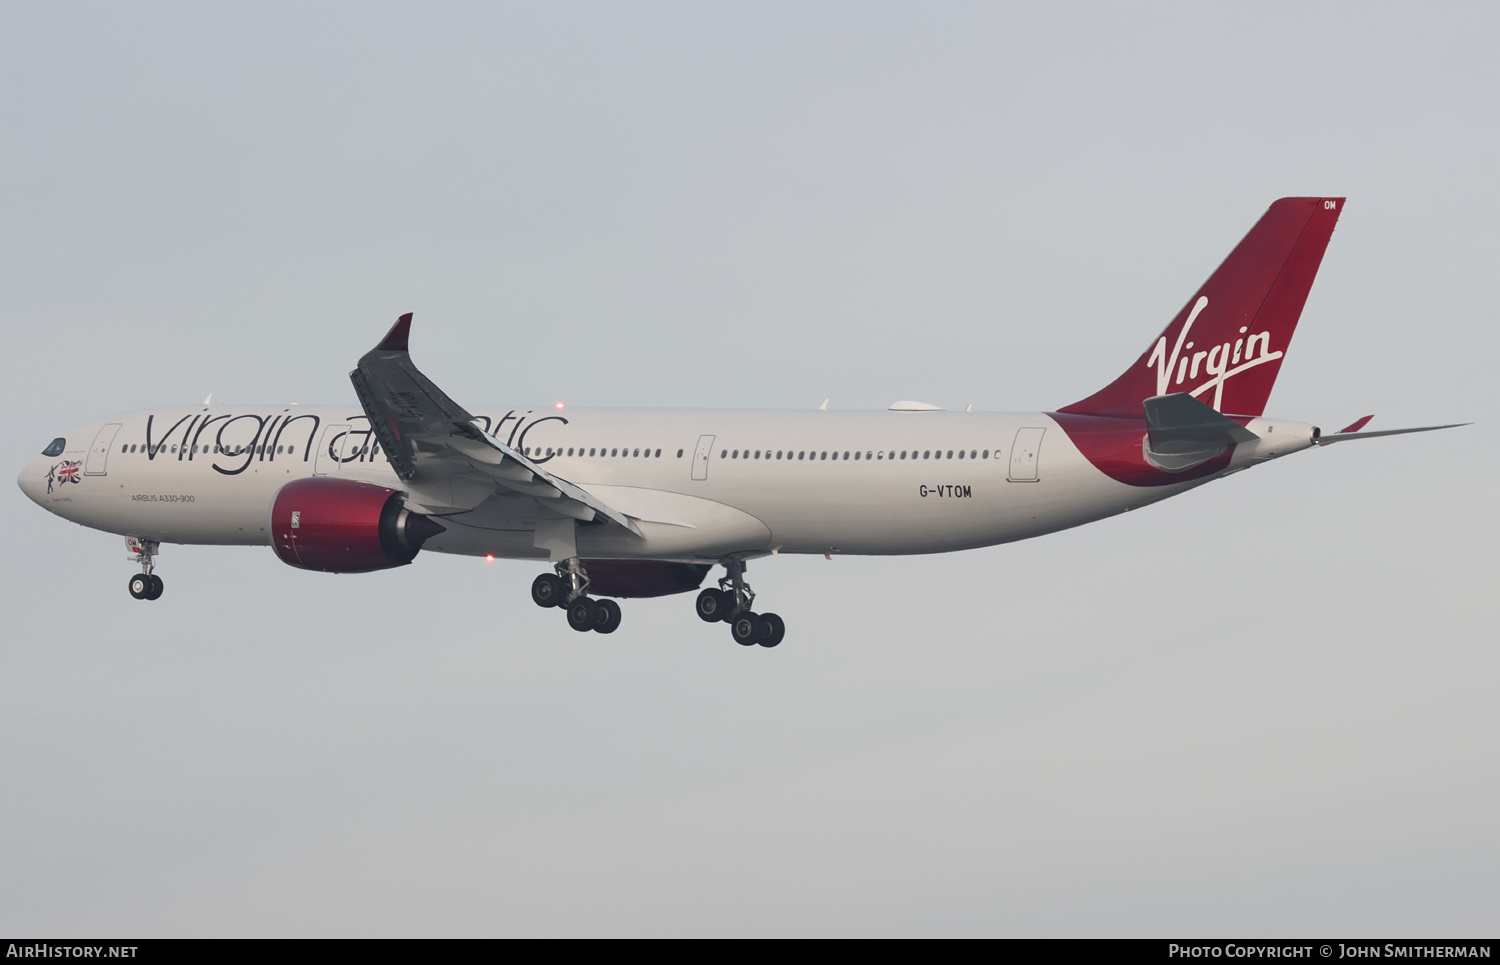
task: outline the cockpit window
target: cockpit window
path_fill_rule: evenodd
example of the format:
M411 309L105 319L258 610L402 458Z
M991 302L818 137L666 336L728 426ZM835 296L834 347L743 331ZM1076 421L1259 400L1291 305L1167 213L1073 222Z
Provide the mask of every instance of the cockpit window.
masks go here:
M43 456L54 457L60 455L64 452L66 445L66 439L62 437L57 437L42 451Z

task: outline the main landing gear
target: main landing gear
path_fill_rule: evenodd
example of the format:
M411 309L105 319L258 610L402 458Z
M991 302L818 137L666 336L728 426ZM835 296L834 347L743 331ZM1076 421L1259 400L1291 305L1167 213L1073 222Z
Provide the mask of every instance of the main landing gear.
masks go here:
M532 586L532 599L539 606L565 608L570 627L579 632L591 631L607 634L614 632L621 623L622 613L618 603L611 599L593 599L587 595L589 580L580 560L574 558L556 565L556 573L543 573L535 579Z
M133 554L129 559L140 564L143 572L131 577L128 584L129 593L134 599L155 600L162 595L164 587L162 579L153 573L154 559L159 549L159 542L155 541L127 537L127 548Z
M770 649L782 642L785 634L784 621L775 613L757 614L751 610L755 595L749 584L744 581L745 561L732 558L726 565L727 575L719 580L719 588L708 588L701 591L696 600L696 613L705 622L725 622L730 624L733 640L743 646L759 645Z

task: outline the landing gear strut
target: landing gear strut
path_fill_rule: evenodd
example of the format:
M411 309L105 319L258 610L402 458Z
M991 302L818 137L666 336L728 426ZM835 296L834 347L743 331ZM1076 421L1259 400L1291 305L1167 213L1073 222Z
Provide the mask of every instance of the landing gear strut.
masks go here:
M581 561L575 557L555 564L556 572L538 575L532 585L532 599L539 606L565 608L569 626L580 632L593 631L604 634L612 633L619 627L622 617L621 607L611 599L594 599L587 595L590 582Z
M755 593L744 579L746 565L744 560L732 558L725 563L727 575L719 580L718 588L705 588L696 599L696 613L706 622L728 622L735 642L743 646L759 645L768 648L776 647L785 636L785 625L779 615L773 613L757 614L752 609Z
M129 579L128 588L131 595L134 599L156 600L162 595L164 587L162 579L153 573L155 557L159 550L159 541L126 537L127 548L132 554L129 559L140 564L142 572Z

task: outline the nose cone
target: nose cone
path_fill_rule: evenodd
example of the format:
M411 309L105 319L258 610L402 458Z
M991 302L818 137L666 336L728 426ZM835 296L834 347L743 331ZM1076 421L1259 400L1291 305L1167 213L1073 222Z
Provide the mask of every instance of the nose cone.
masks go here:
M17 485L29 498L38 504L42 504L46 491L46 479L48 467L41 458L33 458L21 471L17 477Z

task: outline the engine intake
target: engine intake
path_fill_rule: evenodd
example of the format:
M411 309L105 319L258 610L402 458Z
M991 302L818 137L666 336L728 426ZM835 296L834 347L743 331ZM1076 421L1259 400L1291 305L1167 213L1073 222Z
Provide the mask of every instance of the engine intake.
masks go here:
M300 568L338 573L366 572L410 564L425 541L446 529L428 516L407 510L402 493L383 486L350 480L316 477L291 481L278 491L271 508L272 549L283 562Z

